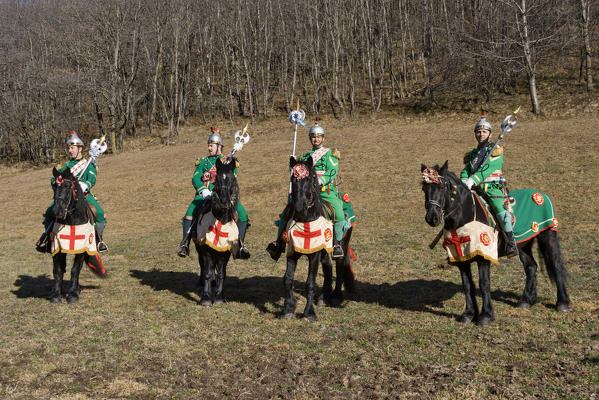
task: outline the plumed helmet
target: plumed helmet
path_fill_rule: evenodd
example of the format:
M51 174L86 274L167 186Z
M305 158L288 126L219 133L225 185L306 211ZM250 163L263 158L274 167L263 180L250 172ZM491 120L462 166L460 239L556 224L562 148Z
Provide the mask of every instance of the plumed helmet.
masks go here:
M211 127L211 134L208 139L207 144L215 143L220 145L223 146L222 138L220 134L220 131L215 127Z
M76 132L72 130L69 130L69 135L66 141L66 145L67 147L72 145L84 147L84 143L83 142Z
M481 119L476 123L474 128L474 132L477 132L478 130L485 129L489 130L490 132L492 131L492 127L490 123L486 120L487 113L483 110L481 113Z
M316 120L313 126L310 127L309 132L309 137L320 136L324 136L325 134L324 128L323 127L319 125L319 120L317 117Z

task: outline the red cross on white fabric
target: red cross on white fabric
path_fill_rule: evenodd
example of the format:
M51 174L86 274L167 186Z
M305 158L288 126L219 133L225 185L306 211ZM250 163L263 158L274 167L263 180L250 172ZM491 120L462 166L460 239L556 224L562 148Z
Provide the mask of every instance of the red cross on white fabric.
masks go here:
M214 240L213 241L213 245L217 246L219 241L220 237L226 238L230 235L229 234L222 231L222 224L218 219L214 225L215 226L209 226L209 231L213 232L215 236Z
M84 239L87 237L84 235L76 235L76 230L75 232L76 226L71 224L70 229L70 235L60 234L59 237L61 239L65 239L69 240L69 250L75 250L75 241L77 240Z
M311 232L310 229L310 224L311 223L307 222L305 223L304 224L304 230L303 232L299 231L293 231L293 235L304 239L304 249L310 249L310 242L311 238L315 238L321 236L323 232L319 229L315 231Z
M469 241L471 240L469 235L459 237L456 230L450 230L451 236L451 238L446 238L443 243L443 247L446 247L448 245L454 245L456 249L458 257L462 257L463 253L461 247L461 243L471 242Z

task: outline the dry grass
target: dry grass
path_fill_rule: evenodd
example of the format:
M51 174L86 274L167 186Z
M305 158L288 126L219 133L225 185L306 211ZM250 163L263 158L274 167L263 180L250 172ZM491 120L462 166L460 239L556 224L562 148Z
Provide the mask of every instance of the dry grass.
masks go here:
M8 399L56 399L333 398L592 398L599 389L599 288L596 187L599 177L598 117L554 120L524 118L506 141L505 172L512 188L531 187L553 194L557 202L562 247L571 276L570 289L574 312L560 315L554 311L555 292L544 275L539 276L539 303L527 312L513 307L523 288L523 270L515 261L504 262L492 272L492 288L497 320L486 330L454 321L464 304L457 270L439 267L444 256L440 248L430 251L427 246L436 232L425 224L419 165L441 163L448 159L451 170L460 170L463 153L475 144L471 132L474 118L401 119L389 116L350 122L324 121L328 144L341 148L344 189L350 192L359 220L352 240L356 254L357 294L340 309L318 308L318 322L312 324L302 320L281 321L283 261L272 262L263 249L276 233L272 222L285 202L292 131L287 121L258 123L251 127L252 140L240 154L240 194L253 222L247 238L253 257L247 261L231 261L226 284L227 305L208 309L200 307L193 291L199 268L194 258L183 260L175 255L180 236L180 219L193 195L191 180L195 159L205 154L206 127L187 128L175 145L102 156L96 193L110 220L105 235L111 250L103 259L111 277L102 281L86 270L82 273L83 290L78 305L51 305L47 300L51 278L51 257L34 252L33 244L41 232L40 216L50 201L49 168L11 174L4 170L1 176L0 298L0 397ZM305 261L298 268L298 310L302 310ZM300 129L297 152L308 150L307 129ZM222 125L226 143L235 127ZM496 126L504 114L490 115Z

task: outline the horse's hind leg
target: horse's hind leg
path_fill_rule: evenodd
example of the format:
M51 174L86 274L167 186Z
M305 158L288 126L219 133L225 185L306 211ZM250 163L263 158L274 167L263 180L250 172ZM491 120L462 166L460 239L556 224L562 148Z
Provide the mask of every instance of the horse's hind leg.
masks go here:
M287 266L285 274L283 278L284 292L285 299L283 308L283 312L280 318L287 319L293 317L296 305L296 300L293 292L294 286L294 277L298 256L299 258L298 252L292 256L287 257Z
M307 282L307 296L306 305L302 316L311 321L316 321L316 316L314 308L314 302L316 282L316 276L318 272L318 268L320 263L320 253L318 252L312 254L308 256L309 262L309 270Z
M201 294L200 305L207 307L212 306L212 277L214 269L214 261L211 256L206 248L202 248L200 251L201 263L201 277L200 281L203 282L203 286L201 288Z
M230 255L229 251L221 254L217 257L216 266L216 284L214 300L214 305L225 304L224 293L224 283L226 276L226 268Z
M324 304L331 305L332 285L332 264L330 258L325 250L321 250L321 261L324 279L322 289L321 295L319 296L318 303L319 306Z
M482 261L479 261L478 265L479 279L479 283L482 299L482 309L477 321L477 326L487 326L490 322L494 320L494 312L492 304L490 289L490 262L486 260Z
M459 322L467 323L477 319L479 314L476 298L475 285L472 276L471 267L469 261L464 263L459 263L458 266L461 274L462 282L462 286L465 296L466 302L466 306L465 310L459 318Z
M61 302L62 292L62 285L64 273L66 266L66 254L62 253L58 253L53 256L53 271L54 285L50 295L50 301L53 303L57 303Z
M526 277L526 281L524 290L517 304L517 308L528 308L537 302L537 264L532 254L532 239L527 242L519 248L519 255L521 262L522 262Z
M71 285L66 297L68 303L74 303L78 301L79 296L80 292L79 277L82 266L83 265L84 255L83 253L75 255L73 266L71 272Z
M567 292L566 283L567 270L563 263L557 232L551 230L547 230L538 236L538 243L545 262L548 274L552 282L556 285L557 291L557 297L556 308L558 311L565 312L569 311L570 298Z

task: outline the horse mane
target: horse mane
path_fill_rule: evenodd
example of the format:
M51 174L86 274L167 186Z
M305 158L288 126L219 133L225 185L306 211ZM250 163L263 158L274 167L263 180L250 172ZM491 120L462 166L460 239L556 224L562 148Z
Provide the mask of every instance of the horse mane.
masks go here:
M212 212L222 223L226 223L234 219L234 215L239 199L239 187L234 172L237 162L236 157L231 157L226 164L219 159L218 158L216 164L217 175L213 189L213 195L210 201L211 202L210 207ZM223 202L220 198L217 189L219 189L219 174L225 174L231 177L230 183L228 188L230 199L231 200Z

